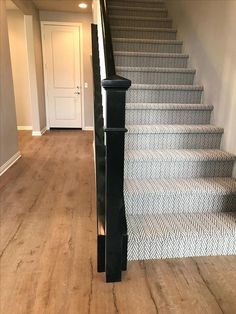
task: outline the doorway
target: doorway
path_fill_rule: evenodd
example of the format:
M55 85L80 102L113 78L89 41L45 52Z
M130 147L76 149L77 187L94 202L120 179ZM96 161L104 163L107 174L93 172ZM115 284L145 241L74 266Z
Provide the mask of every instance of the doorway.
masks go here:
M82 95L83 91L81 64L82 49L81 48L81 24L70 24L50 22L42 22L43 51L44 63L45 85L47 120L47 128L82 128L83 103L83 99Z

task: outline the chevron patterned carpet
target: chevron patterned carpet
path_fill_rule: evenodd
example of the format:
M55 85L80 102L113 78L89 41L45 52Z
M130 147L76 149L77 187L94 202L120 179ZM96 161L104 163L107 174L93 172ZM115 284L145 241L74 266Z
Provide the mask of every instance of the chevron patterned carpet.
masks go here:
M235 160L235 156L221 150L222 128L210 124L213 108L212 104L203 104L204 87L194 83L196 70L188 67L189 55L182 53L183 42L177 38L177 30L173 29L164 1L156 0L109 0L109 12L117 74L132 80L132 85L127 94L126 115L126 125L129 131L126 136L125 153L125 184L124 191L127 216L129 241L128 248L128 260L156 259L197 256L229 255L236 254L236 180L231 177Z

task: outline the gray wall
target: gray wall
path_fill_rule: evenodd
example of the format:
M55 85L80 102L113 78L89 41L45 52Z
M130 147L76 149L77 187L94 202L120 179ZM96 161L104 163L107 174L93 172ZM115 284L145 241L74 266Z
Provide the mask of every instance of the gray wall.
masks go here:
M38 132L46 127L46 121L45 98L44 86L43 63L42 53L41 32L39 13L32 1L24 0L13 0L16 6L26 15L32 17L32 23L31 23L29 18L27 18L27 22L26 24L28 28L26 32L29 57L30 67L29 71L30 75L31 87L32 117L33 131ZM30 34L30 29L31 25L32 24L32 34Z
M7 10L7 15L9 35L10 42L11 60L12 67L14 88L16 108L17 126L30 127L32 128L32 108L30 98L30 87L28 65L28 61L27 46L25 30L24 15L20 10L14 9L16 10Z
M13 83L8 32L6 9L6 4L5 0L1 0L0 3L0 93L0 166L4 165L9 160L19 151L17 133L16 111L15 106L15 101ZM37 107L39 114L33 118L33 123L34 131L41 131L46 125L45 102L44 92L43 69L41 38L39 14L32 2L27 0L12 0L22 12L28 16L32 16L32 45L35 59L33 61L35 69L35 85L36 87L34 91L36 101L32 105Z
M7 23L6 8L5 0L1 0L0 3L0 167L4 164L13 156L19 151L18 144L16 122L16 118L15 103L13 83L11 64L10 55L10 51L8 33Z
M205 88L204 97L204 103L208 103L214 105L215 110L211 122L224 128L225 132L223 137L222 148L227 151L236 154L236 78L236 1L232 0L197 0L193 1L185 0L167 0L167 5L169 10L169 14L173 19L174 25L178 30L178 38L184 40L185 52L190 53L190 65L197 69L197 83L203 84ZM234 173L236 177L236 166Z

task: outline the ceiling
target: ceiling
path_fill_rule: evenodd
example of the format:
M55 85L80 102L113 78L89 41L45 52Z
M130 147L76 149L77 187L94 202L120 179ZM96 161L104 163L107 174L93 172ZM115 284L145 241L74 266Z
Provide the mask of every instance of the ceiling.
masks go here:
M18 9L16 5L10 0L6 0L6 6L7 10L17 10Z
M68 12L87 13L91 13L92 11L92 0L29 0L27 1L32 1L39 10L59 11ZM6 0L6 4L7 10L15 10L19 8L10 0ZM79 2L80 3L85 3L89 6L85 9L82 9L78 7Z
M60 11L67 12L87 13L91 13L92 11L92 0L32 0L36 7L40 10ZM89 6L85 9L82 9L78 7L79 2L80 3L85 3Z

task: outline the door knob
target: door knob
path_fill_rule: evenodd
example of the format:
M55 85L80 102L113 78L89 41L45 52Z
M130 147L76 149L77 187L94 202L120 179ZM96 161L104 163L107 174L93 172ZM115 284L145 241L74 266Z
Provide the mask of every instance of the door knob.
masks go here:
M78 91L76 92L74 92L74 94L78 94L79 96L80 92Z

